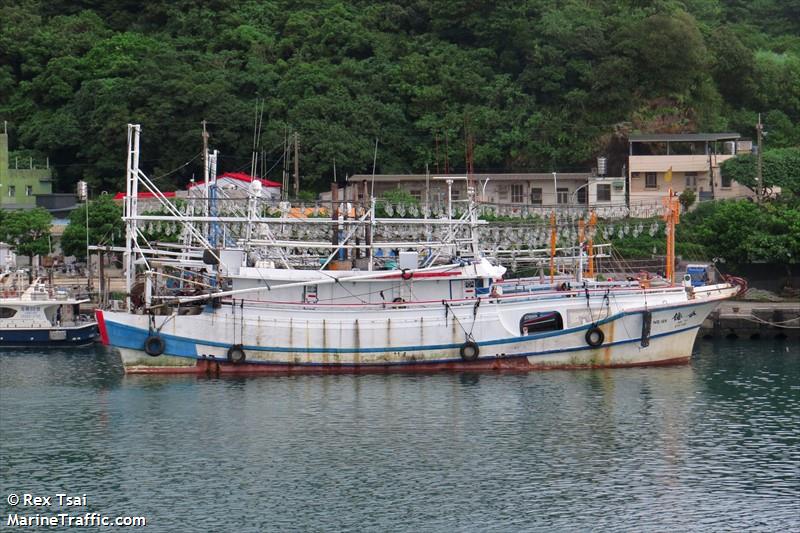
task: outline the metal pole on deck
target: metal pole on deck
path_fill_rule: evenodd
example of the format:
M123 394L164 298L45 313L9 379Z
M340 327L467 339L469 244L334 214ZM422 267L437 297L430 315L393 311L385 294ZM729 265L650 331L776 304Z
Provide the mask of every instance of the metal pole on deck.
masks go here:
M209 136L206 128L207 124L206 120L202 120L202 125L203 154L204 174L204 182L206 198L205 216L209 215L210 206L209 183L209 173L208 140Z
M551 229L550 242L550 280L551 284L554 283L555 267L555 257L557 240L556 223L556 218L555 211L552 210L550 220Z
M131 291L135 274L134 241L136 237L137 215L137 202L138 188L140 125L136 124L128 124L128 148L126 172L126 194L124 206L124 216L126 223L126 244L124 252L126 273L125 279L126 307L128 311L132 311Z
M299 173L299 135L296 130L294 133L294 195L296 199L299 195L299 180L300 182Z
M758 203L762 202L764 191L762 167L763 165L763 144L762 146L763 125L761 121L761 115L759 112L758 117L758 121L756 129L757 131L757 154L756 167L757 177L756 175L757 185L756 194Z

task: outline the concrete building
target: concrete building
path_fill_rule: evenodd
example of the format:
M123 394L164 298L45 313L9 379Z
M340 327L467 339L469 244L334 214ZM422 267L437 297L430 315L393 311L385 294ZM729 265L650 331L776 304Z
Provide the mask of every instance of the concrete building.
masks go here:
M579 173L474 173L478 197L482 202L501 205L542 207L542 208L586 206L591 196L599 203L624 202L624 193L620 196L618 187L624 187L624 179L594 178L588 172ZM448 196L448 179L453 182L449 184L453 201L464 201L467 197L467 183L464 175L440 176L420 174L385 175L374 176L374 196L379 197L385 192L400 188L423 203L427 199L432 205L446 203ZM363 201L363 183L367 184L368 190L372 188L373 177L369 175L353 175L348 178L347 185L339 191L339 198L354 201ZM330 201L330 191L321 195L322 200Z
M751 153L752 141L740 139L739 133L701 133L697 134L633 134L629 136L628 188L630 206L659 200L667 195L670 188L679 194L688 188L696 193L698 200L707 200L755 196L751 190L735 182L723 179L720 173L720 164L740 153ZM671 181L667 181L669 170L673 175Z
M10 160L8 141L8 135L5 130L0 136L0 208L9 209L29 209L37 207L37 195L48 195L52 193L52 172L47 163L41 165L30 159L22 161Z

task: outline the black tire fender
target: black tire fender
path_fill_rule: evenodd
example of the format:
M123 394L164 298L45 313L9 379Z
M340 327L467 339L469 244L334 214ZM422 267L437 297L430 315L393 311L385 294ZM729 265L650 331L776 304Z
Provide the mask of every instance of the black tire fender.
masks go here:
M246 354L241 344L234 344L228 349L227 354L227 360L233 364L238 364L243 363L246 359Z
M593 347L597 347L603 344L605 337L604 332L596 326L591 328L587 331L585 335L585 339L588 345Z
M476 342L472 341L466 341L460 348L460 354L461 358L465 361L475 361L479 357L480 351L479 346Z
M161 355L164 351L165 347L165 343L163 339L157 335L150 335L145 339L144 344L144 350L149 356L156 357Z

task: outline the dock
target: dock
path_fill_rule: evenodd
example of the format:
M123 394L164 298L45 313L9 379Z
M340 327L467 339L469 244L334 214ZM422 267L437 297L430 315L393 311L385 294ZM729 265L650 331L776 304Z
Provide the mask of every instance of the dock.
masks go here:
M701 327L699 334L701 338L759 339L785 339L800 340L800 301L784 302L768 302L728 301L723 303L709 315Z

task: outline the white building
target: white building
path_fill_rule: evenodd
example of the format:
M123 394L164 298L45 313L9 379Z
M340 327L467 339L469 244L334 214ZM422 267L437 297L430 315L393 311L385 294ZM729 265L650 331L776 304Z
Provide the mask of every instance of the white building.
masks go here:
M698 200L707 200L755 196L751 190L722 176L720 172L720 164L740 153L751 153L753 142L741 139L738 133L701 133L696 134L633 134L629 136L629 156L628 175L631 206L641 203L658 201L667 196L670 188L678 194L687 189L696 192ZM671 171L671 180L667 182Z
M474 174L477 195L481 202L513 208L517 207L540 208L544 211L553 209L625 206L625 178L596 177L588 172L578 173L478 173ZM388 191L402 189L423 203L428 202L432 205L444 205L448 200L448 180L453 180L449 185L453 201L464 201L467 197L467 182L464 176L450 176L415 174L384 174L375 176L367 175L353 175L348 178L346 186L339 190L339 199L345 201L363 201L371 192L376 198ZM331 192L325 192L320 195L321 200L330 202Z

